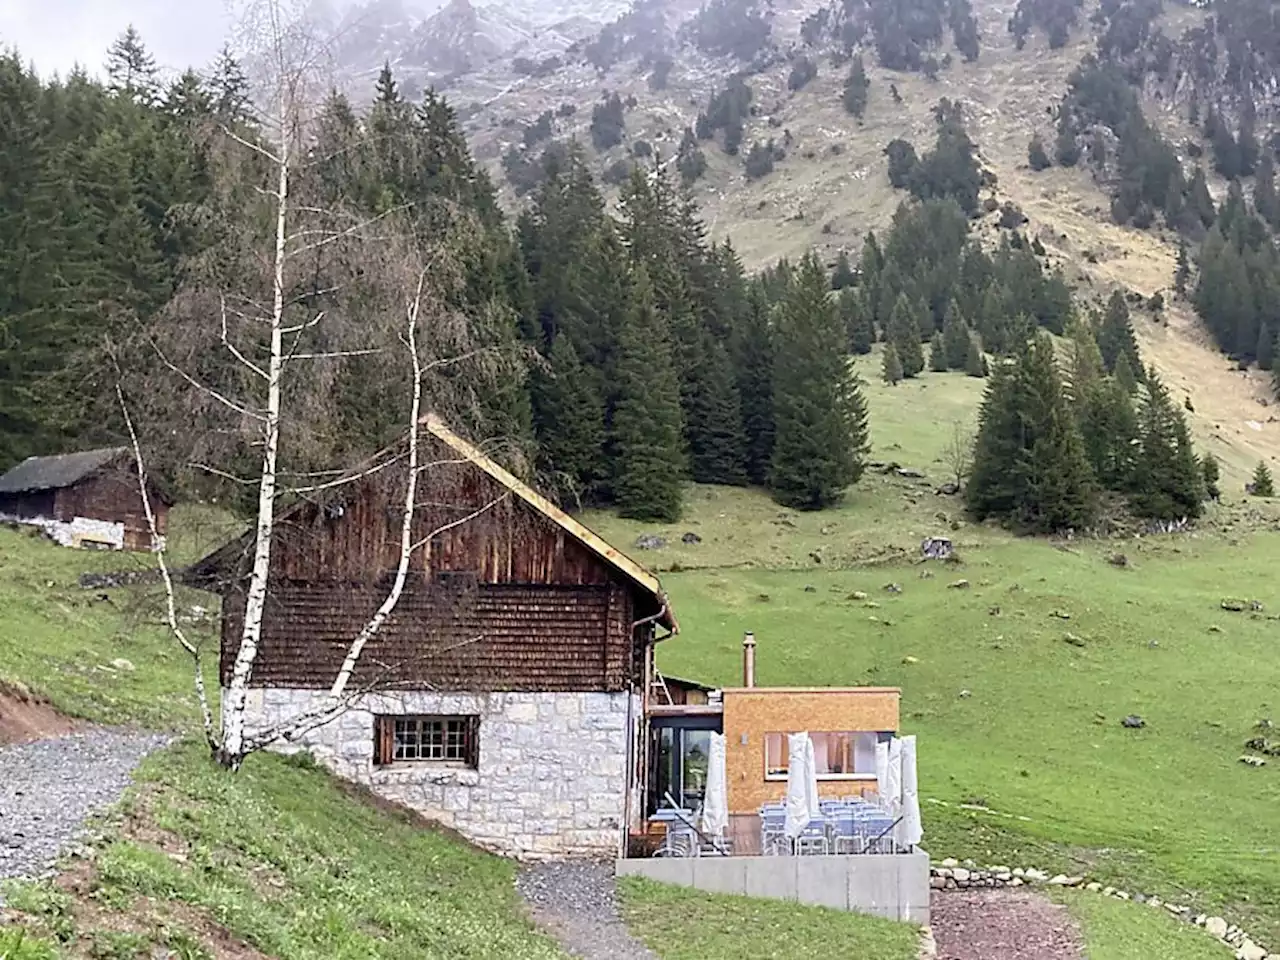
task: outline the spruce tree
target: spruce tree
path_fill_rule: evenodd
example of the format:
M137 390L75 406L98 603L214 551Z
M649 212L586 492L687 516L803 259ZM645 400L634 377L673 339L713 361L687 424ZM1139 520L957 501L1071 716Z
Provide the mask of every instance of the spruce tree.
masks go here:
M614 457L613 496L622 516L643 520L672 522L680 517L685 462L679 389L666 320L655 306L653 288L644 266L637 266L631 294L631 306L620 335L617 374L618 400L614 411L611 438Z
M551 475L553 486L578 503L588 500L600 478L604 432L604 412L599 396L586 372L568 335L562 333L553 341L549 356L547 372L536 377L534 395L534 414L539 446L541 470Z
M696 482L735 485L744 485L747 479L744 467L745 445L739 394L728 352L723 343L704 331L698 362L691 372L694 384L686 432L688 443L691 475Z
M914 377L924 370L925 361L916 311L906 293L899 293L890 316L885 339L893 344L902 363L903 375L908 378Z
M855 285L856 279L847 251L841 249L831 276L831 289L840 291Z
M969 336L964 370L967 375L976 378L986 377L988 373L988 366L976 337Z
M802 260L788 295L778 310L774 368L774 400L776 432L769 482L771 492L779 503L798 509L822 509L840 501L846 488L862 476L868 444L866 408L857 382L849 373L845 351L846 333L827 291L827 276L816 256L811 253Z
M982 404L973 466L966 492L967 506L978 519L994 517L1030 531L1043 533L1088 526L1096 512L1096 492L1080 433L1060 384L1052 341L1040 334L1024 347L1014 362L1000 365L992 377Z
M942 333L935 332L930 342L929 365L932 372L945 372L949 369L945 352Z
M848 332L850 351L861 356L870 353L874 342L874 330L869 308L866 303L864 293L859 288L847 288L841 291L838 301L839 310Z
M843 104L846 111L850 114L860 119L863 115L867 105L870 82L867 76L861 54L854 57L849 73L845 81L843 92Z
M1198 517L1201 513L1204 492L1202 468L1194 453L1183 412L1174 402L1152 369L1146 376L1146 389L1139 420L1140 454L1135 468L1133 506L1140 515L1167 521Z
M1187 285L1191 272L1189 255L1185 239L1180 236L1174 285L1176 293L1180 296L1185 296L1187 289Z
M135 27L130 23L124 33L113 42L107 53L106 71L110 81L110 89L117 94L148 104L154 101L158 93L157 69L154 59L148 51Z
M1265 461L1259 461L1253 475L1251 483L1251 491L1252 495L1269 499L1275 495L1272 475Z
M1111 377L1099 377L1074 386L1077 392L1076 411L1087 457L1099 483L1105 490L1124 491L1130 489L1134 482L1136 465L1135 444L1139 437L1139 425L1130 395Z
M1212 453L1207 452L1201 457L1200 464L1203 487L1206 498L1213 501L1218 501L1222 493L1219 486L1220 474L1219 463Z
M903 373L901 361L894 346L891 342L886 344L883 354L882 363L882 380L891 385L895 385L903 379Z
M1102 315L1097 334L1098 343L1105 367L1110 372L1115 372L1117 361L1122 354L1126 357L1135 380L1140 378L1143 369L1133 329L1127 302L1120 290L1112 292Z
M1136 393L1137 387L1137 380L1127 354L1121 354L1117 360L1113 374L1116 383L1130 396Z
M965 368L971 340L967 326L954 297L948 305L945 315L942 336L946 364L949 369L960 370Z
M1037 172L1048 168L1052 163L1046 151L1043 140L1037 132L1032 138L1028 147L1028 160L1032 170Z
M773 347L769 305L761 281L752 281L747 294L747 307L734 340L734 362L741 407L745 450L744 465L747 478L754 485L766 484L773 450L775 432L773 398Z
M1070 373L1071 396L1077 401L1081 401L1089 388L1101 381L1105 371L1102 357L1092 325L1085 317L1076 314L1067 326L1066 334L1072 345Z

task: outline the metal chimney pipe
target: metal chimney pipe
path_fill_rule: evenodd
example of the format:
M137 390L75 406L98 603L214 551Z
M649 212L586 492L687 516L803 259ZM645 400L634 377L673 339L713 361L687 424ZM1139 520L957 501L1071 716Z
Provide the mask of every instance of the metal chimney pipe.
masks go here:
M743 646L743 686L752 689L755 685L755 649L756 643L753 631L744 633Z

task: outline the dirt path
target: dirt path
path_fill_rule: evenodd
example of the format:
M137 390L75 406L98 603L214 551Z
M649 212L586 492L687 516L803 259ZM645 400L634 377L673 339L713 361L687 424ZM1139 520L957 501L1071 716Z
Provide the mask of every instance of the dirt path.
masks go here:
M518 875L517 888L527 903L533 920L556 939L572 956L588 960L657 960L654 954L630 934L617 911L614 871L611 864L579 863L549 863L529 866Z
M1079 929L1066 910L1038 894L1001 890L971 890L951 892L935 892L931 900L931 927L937 946L937 960L1080 960L1084 957Z

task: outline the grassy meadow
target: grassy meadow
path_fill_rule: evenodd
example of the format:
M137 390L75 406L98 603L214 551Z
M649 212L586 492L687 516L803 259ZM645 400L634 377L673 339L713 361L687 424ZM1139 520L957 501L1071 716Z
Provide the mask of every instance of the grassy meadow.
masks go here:
M659 528L595 514L589 521L626 550L641 532L664 536L669 546L633 554L661 570L681 624L681 635L660 645L659 666L670 673L725 684L739 683L742 632L756 634L758 682L769 685L900 685L903 728L919 736L927 848L936 855L1091 874L1106 882L1219 911L1280 944L1280 767L1249 768L1238 761L1258 721L1277 716L1280 666L1276 642L1280 594L1272 571L1280 564L1280 538L1266 502L1223 504L1191 534L1110 541L1021 540L989 526L965 523L959 499L932 492L949 478L946 452L954 421L973 425L983 383L957 374L929 375L892 389L871 378L870 360L863 360L875 458L926 473L925 482L871 471L837 510L808 515L785 510L755 491L697 488L682 522ZM960 563L918 562L921 537L951 536ZM1228 612L1223 599L1258 600L1261 612ZM1109 908L1099 908L1098 937L1124 925L1108 923ZM1161 927L1174 921L1138 913L1135 922ZM1130 713L1145 719L1142 730L1120 726ZM684 532L697 532L701 543L683 544Z

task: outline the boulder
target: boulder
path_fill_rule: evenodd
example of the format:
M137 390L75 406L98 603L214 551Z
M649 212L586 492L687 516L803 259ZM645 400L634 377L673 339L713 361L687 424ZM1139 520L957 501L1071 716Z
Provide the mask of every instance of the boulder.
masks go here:
M883 589L887 592L896 594L900 594L902 592L902 588L900 584L892 582L885 584Z
M971 585L969 580L965 579L961 579L948 584L948 589L960 589L965 590L969 589Z
M1137 715L1129 715L1121 720L1122 726L1129 729L1140 729L1145 727L1145 720Z
M961 489L959 485L953 482L949 482L943 484L936 489L937 495L952 496L959 494Z
M689 545L701 544L702 540L701 536L693 532L685 532L682 537L682 543Z
M635 542L635 548L643 550L651 550L660 549L666 546L666 540L659 536L651 534L645 534L637 538Z
M1255 943L1250 938L1245 937L1239 946L1236 956L1237 960L1266 960L1267 954L1265 950Z
M1206 919L1204 925L1207 932L1220 939L1225 938L1228 930L1228 924L1224 919L1216 916L1211 916Z
M970 872L968 869L961 867L956 867L953 872L953 876L957 883L962 883L967 882L970 878Z

